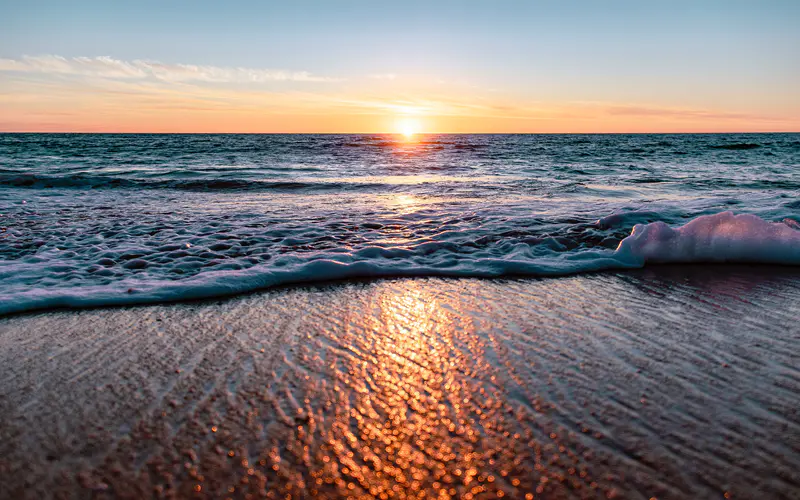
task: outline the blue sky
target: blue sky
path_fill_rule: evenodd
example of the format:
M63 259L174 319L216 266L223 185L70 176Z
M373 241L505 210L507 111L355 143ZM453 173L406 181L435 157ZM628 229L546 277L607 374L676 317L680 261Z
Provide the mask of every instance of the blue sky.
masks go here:
M800 2L796 1L530 1L303 1L281 2L143 1L133 2L50 0L0 3L0 59L18 61L25 57L56 56L66 58L107 56L117 61L155 61L159 63L308 73L339 82L327 86L316 82L262 82L264 92L293 90L356 98L365 93L388 102L432 101L434 81L452 84L452 94L468 103L492 101L494 108L558 109L572 110L581 103L604 103L611 108L634 107L647 110L650 117L660 108L674 118L681 109L696 119L703 114L710 127L714 116L777 118L766 128L797 124L800 112ZM0 64L0 91L8 98L29 78L44 86L45 70ZM45 88L75 89L80 81L60 75ZM395 75L391 83L377 80L378 75ZM520 128L519 120L509 119L509 129Z

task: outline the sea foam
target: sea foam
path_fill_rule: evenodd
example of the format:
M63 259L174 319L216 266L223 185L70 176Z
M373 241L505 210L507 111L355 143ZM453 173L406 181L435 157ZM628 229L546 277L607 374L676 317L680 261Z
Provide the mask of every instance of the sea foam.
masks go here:
M182 279L160 274L135 273L141 269L127 267L124 275L104 284L74 281L69 287L51 285L47 278L31 285L30 276L39 273L44 276L54 269L69 267L72 254L56 249L44 251L32 258L0 262L0 273L5 291L0 293L0 315L46 308L104 306L154 303L227 296L282 285L356 278L437 276L463 277L554 276L613 269L637 268L652 263L733 262L800 265L800 231L796 229L796 222L782 223L768 222L754 215L724 212L697 217L682 227L673 228L661 221L635 225L631 234L620 242L616 250L605 249L557 250L526 244L509 245L500 256L465 251L456 244L429 241L401 247L365 247L351 252L339 251L287 256L243 269L235 267L210 269ZM172 252L178 260L184 253Z
M800 264L800 233L797 229L797 222L791 219L778 223L769 222L751 214L734 215L731 211L701 216L678 228L672 228L662 222L635 225L631 234L620 243L615 253L619 258L656 263L721 262L739 262L796 265Z

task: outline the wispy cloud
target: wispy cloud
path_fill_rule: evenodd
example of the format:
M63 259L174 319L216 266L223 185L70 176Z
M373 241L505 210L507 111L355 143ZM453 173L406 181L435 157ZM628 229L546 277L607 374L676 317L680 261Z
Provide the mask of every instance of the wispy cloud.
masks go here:
M87 76L114 79L153 79L166 82L257 83L286 81L301 82L335 82L341 80L334 78L314 75L308 72L238 67L223 67L203 65L179 64L169 64L156 61L142 60L124 61L105 56L93 57L75 57L69 58L53 55L25 56L18 59L8 59L0 58L0 72L14 72Z
M694 120L758 120L779 121L783 119L779 117L730 112L717 111L702 109L662 107L643 105L605 105L605 112L610 115L625 116L633 116L657 118L689 119Z
M412 115L432 131L511 131L536 132L559 131L687 131L772 130L797 128L796 117L760 115L750 109L721 109L616 101L533 100L483 89L458 81L437 85L435 76L395 75L362 73L349 79L347 85L307 85L302 82L333 82L337 79L302 72L236 67L199 66L140 60L120 60L109 57L63 57L54 55L0 59L0 130L167 131L316 131L342 132L391 131L395 121ZM261 85L257 83L284 81L284 85Z

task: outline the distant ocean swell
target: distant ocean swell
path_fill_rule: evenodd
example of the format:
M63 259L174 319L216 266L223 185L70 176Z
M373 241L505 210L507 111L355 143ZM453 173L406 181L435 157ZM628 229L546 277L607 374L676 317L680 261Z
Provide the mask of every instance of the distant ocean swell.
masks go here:
M747 262L799 265L800 134L777 134L429 135L406 140L389 135L258 135L0 134L0 315L44 308L138 304L223 296L287 284L341 279L399 276L553 276L611 269L635 268L658 262Z
M27 286L32 277L70 269L75 252L58 249L42 249L24 258L0 262L0 277L5 289L0 295L0 315L50 308L143 304L228 296L283 285L355 278L440 276L461 277L554 276L614 269L638 268L650 263L721 263L726 262L800 265L800 224L791 218L780 222L768 222L754 215L723 212L698 217L681 227L673 228L661 221L635 225L630 235L622 240L615 250L601 248L567 251L543 244L507 244L502 255L490 255L459 246L453 242L429 241L397 247L368 246L351 251L342 249L274 257L245 268L234 260L227 264L214 258L231 246L222 242L198 255L187 252L190 245L173 245L159 249L158 259L173 270L194 267L198 260L210 261L219 265L184 278L166 273L156 274L136 273L150 265L147 255L104 253L89 271L99 277L115 266L126 272L116 279L101 284L76 280L68 286L49 287L45 278L39 285ZM624 223L625 214L614 214L596 222L598 228Z
M157 180L104 176L81 175L59 176L34 175L30 174L16 175L0 174L0 184L11 187L45 189L50 188L108 189L113 188L144 189L171 189L193 191L241 191L284 190L288 191L307 190L311 191L320 190L339 190L345 187L354 188L374 187L374 184L360 183L280 181L269 181L229 178L171 179Z
M209 177L150 179L131 177L115 177L107 175L88 175L82 174L54 176L26 174L3 174L0 169L0 186L33 189L109 189L150 190L165 189L183 191L246 191L250 192L269 191L300 192L375 191L398 191L402 185L395 182L380 182L381 178L360 180L356 178L341 180L327 178L295 180L269 180L229 177ZM682 187L700 189L733 187L743 189L773 189L800 190L800 181L780 179L761 179L752 181L723 179L680 180ZM492 187L519 187L544 184L536 181L522 180L509 176L494 178L501 184ZM630 177L624 181L630 184L665 184L674 183L675 179L644 176ZM589 173L574 168L569 173L573 175L591 177ZM581 185L579 181L568 183L558 183L560 189ZM479 186L478 182L488 178L475 178L472 186Z

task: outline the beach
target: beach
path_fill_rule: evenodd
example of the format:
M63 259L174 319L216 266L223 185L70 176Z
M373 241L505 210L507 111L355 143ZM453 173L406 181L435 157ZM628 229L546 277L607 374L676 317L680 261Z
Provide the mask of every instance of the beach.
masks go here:
M113 2L0 1L0 286L0 500L231 499L800 500L800 92L800 1L544 2L429 1Z
M0 490L4 498L286 497L633 498L796 498L800 487L800 269L788 266L670 265L544 279L405 278L285 287L231 298L173 304L41 312L4 317L0 321Z

